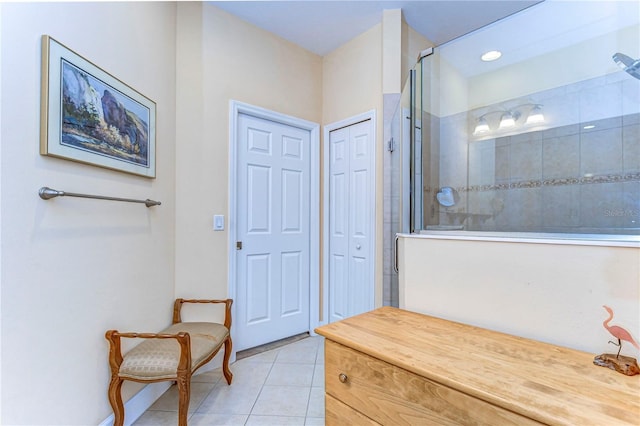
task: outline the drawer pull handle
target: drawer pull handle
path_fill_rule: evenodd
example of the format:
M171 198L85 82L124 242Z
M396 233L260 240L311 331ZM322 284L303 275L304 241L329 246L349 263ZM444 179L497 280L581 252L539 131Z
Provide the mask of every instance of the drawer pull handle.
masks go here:
M340 373L339 376L339 381L342 383L346 383L348 379L347 375L343 373Z

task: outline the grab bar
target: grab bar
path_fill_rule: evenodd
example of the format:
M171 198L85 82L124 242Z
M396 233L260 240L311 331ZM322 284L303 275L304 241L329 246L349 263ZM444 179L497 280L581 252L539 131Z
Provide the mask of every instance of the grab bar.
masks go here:
M161 202L149 199L143 200L124 198L112 197L96 195L92 195L75 193L60 191L46 187L41 187L39 190L39 195L41 199L48 200L60 196L65 196L85 198L106 200L137 203L142 203L149 207L161 205Z
M399 236L396 234L394 242L395 247L394 260L394 265L393 265L395 273L399 273L398 260L398 244Z

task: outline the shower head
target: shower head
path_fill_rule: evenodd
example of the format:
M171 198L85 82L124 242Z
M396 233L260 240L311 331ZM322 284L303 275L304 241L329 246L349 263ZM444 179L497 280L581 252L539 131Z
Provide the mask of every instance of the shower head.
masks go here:
M612 58L620 68L635 78L640 80L640 59L636 60L633 59L628 56L621 53L615 53Z

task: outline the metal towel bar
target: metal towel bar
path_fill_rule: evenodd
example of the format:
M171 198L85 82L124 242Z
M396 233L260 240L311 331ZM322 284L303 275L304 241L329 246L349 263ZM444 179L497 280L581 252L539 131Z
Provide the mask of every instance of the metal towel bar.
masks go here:
M113 197L94 195L81 194L55 190L47 187L41 187L39 190L39 195L41 199L48 200L60 196L68 196L75 197L96 199L116 201L138 203L142 203L149 207L161 205L161 202L149 199L143 200Z

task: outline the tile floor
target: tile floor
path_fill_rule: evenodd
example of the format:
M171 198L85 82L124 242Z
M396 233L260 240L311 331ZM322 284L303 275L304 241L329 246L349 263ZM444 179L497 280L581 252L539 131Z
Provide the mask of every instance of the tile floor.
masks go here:
M190 426L203 425L324 425L324 339L318 335L302 339L290 344L239 360L230 366L234 375L232 385L228 386L219 369L196 375L192 378L190 404L188 422ZM177 390L175 384L161 397L133 424L136 425L168 425L175 426L177 422Z

